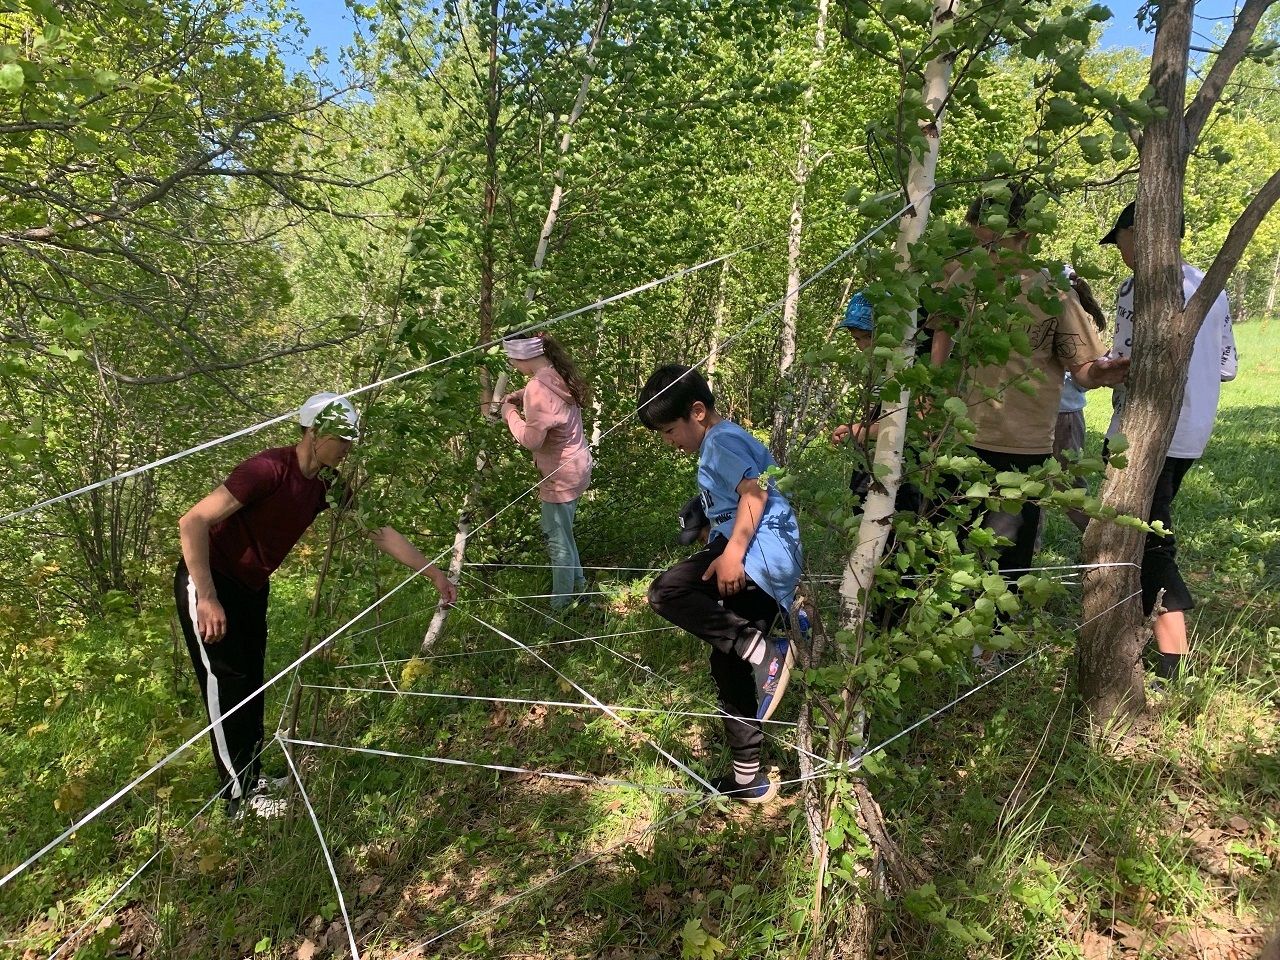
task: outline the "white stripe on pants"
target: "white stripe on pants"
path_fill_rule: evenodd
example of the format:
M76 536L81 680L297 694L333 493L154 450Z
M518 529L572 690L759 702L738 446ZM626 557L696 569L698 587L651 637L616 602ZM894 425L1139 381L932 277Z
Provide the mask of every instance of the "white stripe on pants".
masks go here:
M187 587L190 619L196 635L196 641L206 673L207 706L214 738L220 761L231 777L231 798L238 799L243 796L243 790L240 780L240 771L235 770L226 741L219 695L219 682L208 657L204 641L199 632L199 622L197 614L197 597L195 585L188 574Z

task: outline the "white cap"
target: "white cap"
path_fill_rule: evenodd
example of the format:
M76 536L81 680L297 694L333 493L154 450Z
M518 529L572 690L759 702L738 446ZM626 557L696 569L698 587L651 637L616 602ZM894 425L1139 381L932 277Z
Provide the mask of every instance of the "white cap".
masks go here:
M310 397L299 409L297 418L302 427L314 427L318 418L322 419L322 426L330 428L332 432L346 439L354 440L358 437L359 415L350 400L331 392L320 392Z

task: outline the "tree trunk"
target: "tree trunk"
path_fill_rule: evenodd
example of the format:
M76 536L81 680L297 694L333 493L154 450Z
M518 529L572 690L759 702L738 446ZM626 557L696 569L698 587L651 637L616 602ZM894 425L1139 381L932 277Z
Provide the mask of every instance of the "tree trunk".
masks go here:
M789 434L789 408L796 403L794 396L785 386L795 360L796 350L800 279L800 262L804 208L812 151L812 122L809 117L813 96L813 85L820 71L825 50L828 0L819 0L813 55L809 70L809 84L804 94L799 145L794 175L794 189L789 219L786 294L783 304L780 342L779 381L784 388L784 394L775 408L771 433L771 454L780 465L786 464Z
M867 611L867 599L876 567L886 546L900 481L910 395L904 388L897 404L884 412L876 444L875 463L888 471L871 489L864 504L863 519L841 583L841 621L838 628L861 634ZM910 270L910 245L921 237L927 223L936 176L942 122L955 54L946 48L925 67L923 87L924 102L931 110L935 120L920 125L928 147L918 158L913 156L908 170L907 193L913 208L900 219L897 243L898 270ZM848 725L865 726L865 717L858 711L850 689L845 688L842 703L847 735L834 745L834 761L846 759ZM956 0L935 0L932 28L934 38L947 29L956 14ZM893 363L896 370L910 365L914 357L913 341L918 320L914 314ZM863 945L867 919L866 908L852 909L842 924L845 932ZM825 862L829 850L825 830L814 837L814 825L810 817L811 842L816 842L819 870ZM825 800L828 811L822 822L829 822L831 804L836 802L836 790ZM815 892L815 914L820 914L821 886ZM822 788L810 783L806 790L816 791Z
M461 576L466 547L471 528L471 514L472 506L479 484L473 484L464 497L460 510L459 519L452 548L448 570L450 579L457 584ZM421 649L424 653L430 650L437 640L444 627L448 610L443 603L439 603L422 640ZM484 465L484 457L483 453L477 457L477 474L479 477Z
M531 277L524 292L524 303L531 304L536 297L538 286L536 279L545 262L550 240L556 225L563 197L563 161L570 147L573 128L583 111L593 78L596 63L595 51L611 16L612 0L604 0L596 25L590 37L582 80L558 147L561 164L555 171L553 189L531 265ZM502 371L485 410L488 416L496 417L501 399L505 394L509 379L508 371Z
M570 149L572 130L584 109L594 75L596 63L595 52L608 24L612 8L612 0L603 0L597 22L590 36L585 60L584 71L577 96L567 119L558 150L561 163ZM553 191L532 263L532 270L535 275L542 269L548 249L550 238L554 230L563 196L563 184L564 170L562 165L555 170ZM524 296L526 303L532 303L537 291L536 279L531 279L526 288Z
M603 433L603 421L604 409L602 397L604 393L604 384L602 380L597 378L592 398L592 425L590 443L592 450L598 449ZM605 340L605 332L603 314L603 308L596 308L596 327L592 353L593 369L598 370L600 353Z
M1151 65L1151 81L1169 114L1148 124L1142 137L1135 232L1134 344L1120 431L1131 440L1126 469L1109 469L1102 488L1102 502L1125 514L1148 518L1154 490L1176 423L1198 321L1192 328L1184 311L1179 230L1188 145L1184 125L1185 81L1194 7L1191 0L1175 0L1161 5ZM1088 571L1085 580L1078 672L1080 690L1095 729L1144 707L1143 675L1139 659L1145 639L1137 567L1121 566ZM1085 563L1141 563L1145 533L1134 528L1094 521L1086 532L1083 548Z
M494 323L495 254L494 233L494 219L499 189L498 161L497 157L501 100L498 71L498 0L490 0L488 50L488 75L486 92L485 155L484 193L481 224L481 250L478 342L483 343L492 339Z
M714 391L714 381L719 362L719 348L723 332L726 313L727 290L729 271L729 262L727 258L723 263L717 290L717 295L713 315L713 325L711 335L710 351L706 368L708 385Z
M1190 109L1185 109L1186 78L1194 7L1193 0L1173 0L1160 6L1149 80L1168 115L1149 122L1142 136L1135 227L1134 343L1120 430L1130 441L1125 470L1109 469L1102 488L1102 502L1123 514L1148 518L1154 490L1177 423L1195 339L1203 321L1259 225L1280 196L1280 171L1270 176L1235 223L1196 292L1184 304L1180 231L1187 159L1215 101L1205 99L1209 84L1202 85ZM1093 570L1086 575L1078 668L1079 685L1095 731L1143 707L1142 671L1137 663L1145 641L1137 568L1130 566ZM1087 563L1141 563L1145 533L1132 528L1093 522L1085 535L1084 554ZM1249 38L1269 0L1247 0L1212 71L1218 96L1231 73L1225 51L1232 50L1237 64Z
M492 179L486 183L485 226L488 259L482 260L481 321L481 342L487 342L493 336L492 319L492 199L496 204L496 133L500 90L497 85L497 0L491 0L493 31L490 44L488 134L486 139L487 157L491 165ZM558 148L561 162L570 148L572 129L584 110L596 64L595 51L608 24L612 8L612 0L603 0L599 17L590 38L582 81ZM464 498L455 535L450 565L451 576L456 580L461 571L470 530L470 512L473 504L479 500L483 473L487 460L486 452L482 449L477 455L475 481ZM563 164L555 171L555 183L531 267L534 276L542 269L556 223L563 195ZM501 399L506 393L508 374L504 369L492 389L488 388L487 372L482 371L481 409L487 416L496 417ZM421 647L424 651L432 646L443 629L448 610L439 604L424 636ZM538 287L532 277L524 293L525 303L533 303ZM485 286L485 266L489 270Z
M866 498L855 547L845 568L841 585L842 613L841 628L860 632L866 613L866 598L887 542L901 476L910 393L903 388L898 404L882 413L873 462L887 471L884 477L873 484ZM934 111L935 122L920 125L929 145L925 154L910 163L907 181L908 198L914 208L901 218L896 246L899 271L910 269L909 246L921 237L927 223L936 176L942 119L955 53L948 51L933 59L926 67L923 87L924 103ZM898 370L911 364L914 356L913 342L919 318L914 314L893 364ZM943 0L936 0L933 19L934 35L955 17L956 4Z

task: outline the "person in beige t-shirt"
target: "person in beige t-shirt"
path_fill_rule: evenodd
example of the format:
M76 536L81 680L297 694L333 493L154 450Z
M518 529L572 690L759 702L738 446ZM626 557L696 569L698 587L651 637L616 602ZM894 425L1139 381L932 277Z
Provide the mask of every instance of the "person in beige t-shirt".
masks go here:
M983 224L989 199L980 196L971 205L966 218L979 244L987 249L1002 283L1017 273L1021 288L1014 301L1022 309L1010 319L1010 332L1025 330L1031 349L1028 355L1011 349L1007 361L977 366L967 371L961 392L977 430L971 445L976 455L997 470L1025 470L1041 465L1051 454L1064 374L1068 372L1082 390L1121 383L1127 373L1128 361L1109 359L1094 324L1073 290L1058 290L1046 273L1017 266L1031 233L1018 229L1024 218L1029 195L1022 187L1014 187L1008 206L1009 233L1002 234ZM984 522L994 532L1014 542L1000 552L999 564L1002 571L1024 570L1031 566L1040 511L1038 504L1026 503L1019 514L993 513ZM936 365L948 360L955 336L964 337L975 307L962 318L933 316L929 321L935 330L932 359ZM956 269L945 282L947 288L968 286L973 280L972 270Z

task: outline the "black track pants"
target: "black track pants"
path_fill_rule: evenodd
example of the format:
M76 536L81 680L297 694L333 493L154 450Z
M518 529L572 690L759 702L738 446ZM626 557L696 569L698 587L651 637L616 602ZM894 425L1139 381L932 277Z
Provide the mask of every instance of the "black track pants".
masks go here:
M749 581L747 588L722 601L715 579L701 580L709 565L723 553L728 541L720 537L698 553L666 570L655 579L648 592L649 605L659 616L710 644L710 672L717 689L720 707L728 716L723 719L726 741L736 762L753 762L759 759L763 738L761 724L755 720L757 705L754 675L751 666L735 652L735 642L758 630L768 636L781 614L777 602L765 591Z
M230 715L225 715L261 687L264 677L269 586L255 592L216 572L211 573L218 598L226 614L227 627L225 637L210 645L199 640L195 628L197 594L184 563L180 563L175 574L174 591L178 615L212 728L210 734L213 755L225 799L237 801L246 794L260 773L259 755L264 733L264 694L255 694L248 704Z

